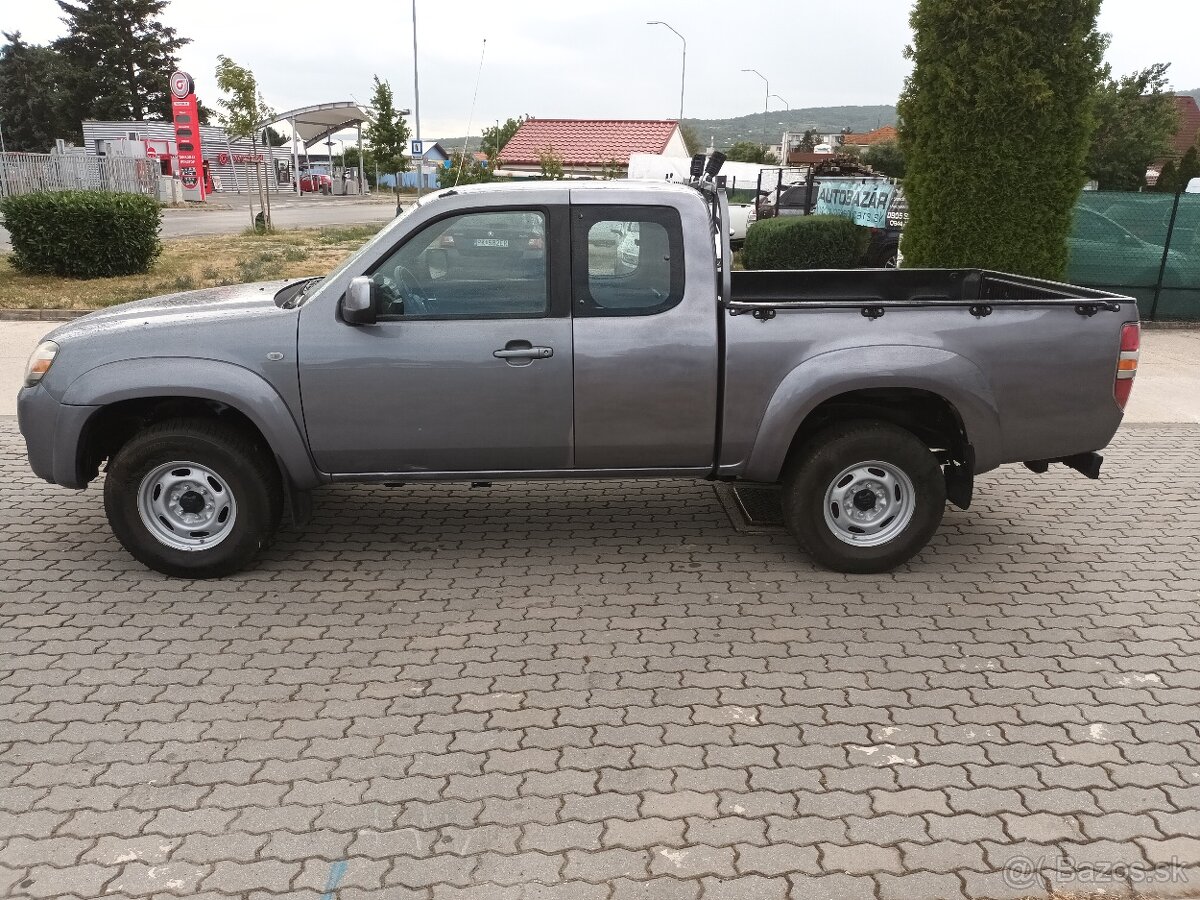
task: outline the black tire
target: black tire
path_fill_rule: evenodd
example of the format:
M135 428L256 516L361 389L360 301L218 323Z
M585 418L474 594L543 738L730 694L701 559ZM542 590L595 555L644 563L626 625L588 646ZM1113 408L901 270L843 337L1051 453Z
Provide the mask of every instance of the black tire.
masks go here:
M782 497L784 518L790 531L820 565L836 571L857 574L884 573L908 561L923 549L941 523L946 501L945 479L935 456L920 439L905 429L880 421L863 420L837 424L825 429L797 451L784 473ZM825 494L837 477L852 466L873 461L885 463L907 476L912 486L912 516L895 536L878 546L855 546L839 537L834 525L826 523ZM836 520L839 512L830 514Z
M244 569L270 542L280 522L283 506L283 491L278 469L268 449L238 428L224 422L202 419L178 419L161 422L140 431L120 448L109 462L104 487L104 506L113 533L128 552L147 567L170 576L199 579L222 577ZM194 550L177 549L164 543L148 528L139 511L138 496L143 479L157 468L179 460L207 467L219 475L236 501L236 514L225 538L210 548Z

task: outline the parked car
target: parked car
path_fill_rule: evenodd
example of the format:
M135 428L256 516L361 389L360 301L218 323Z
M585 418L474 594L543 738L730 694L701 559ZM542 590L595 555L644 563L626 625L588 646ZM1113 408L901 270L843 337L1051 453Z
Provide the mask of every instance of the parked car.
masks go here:
M332 181L329 175L317 173L303 174L300 179L300 189L302 193L312 193L317 192L328 195L332 193Z
M781 484L784 516L790 530L818 563L845 572L884 572L914 557L938 529L947 499L965 510L971 503L975 475L1019 461L1039 473L1056 461L1097 478L1103 449L1119 427L1137 364L1137 307L1129 297L979 270L732 271L725 196L706 182L690 185L596 181L480 185L438 192L415 204L326 277L215 288L153 298L96 312L52 331L33 353L18 400L19 423L35 475L68 488L83 489L105 464L104 506L114 534L135 558L162 573L189 578L217 577L245 568L271 539L287 506L296 525L305 521L312 490L324 484L603 478L684 478ZM544 263L495 276L484 263L497 247L468 237L486 231L523 235L532 229L544 235ZM638 242L618 260L616 234L636 233ZM441 243L452 234L459 265ZM519 517L519 494L507 512Z
M1164 246L1144 240L1110 218L1086 206L1077 206L1074 213L1073 226L1068 239L1069 258L1067 276L1072 281L1118 288L1152 286L1157 282L1163 261ZM1167 255L1167 282L1178 285L1188 261L1183 253L1171 249Z

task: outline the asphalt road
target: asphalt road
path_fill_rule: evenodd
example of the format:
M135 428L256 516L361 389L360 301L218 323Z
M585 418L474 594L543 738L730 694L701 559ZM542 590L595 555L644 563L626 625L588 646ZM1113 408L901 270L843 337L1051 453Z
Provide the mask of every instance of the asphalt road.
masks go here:
M289 198L272 201L272 216L275 226L281 228L293 228L359 224L387 221L394 216L395 208L391 203L357 198L315 197L301 199ZM250 217L245 202L245 195L222 198L221 202L234 207L229 209L163 209L161 236L166 239L197 235L237 233L250 225ZM0 226L0 253L8 252L11 248L8 232Z

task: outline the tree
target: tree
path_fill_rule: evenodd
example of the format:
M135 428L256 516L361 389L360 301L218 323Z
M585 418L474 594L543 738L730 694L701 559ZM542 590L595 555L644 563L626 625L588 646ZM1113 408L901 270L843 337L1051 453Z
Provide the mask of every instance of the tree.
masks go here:
M905 188L910 214L904 240L905 264L919 267L984 267L1048 278L1064 276L1073 209L1085 179L1085 160L1094 122L1093 107L1106 41L1095 29L1100 0L918 0L910 17L915 39L905 52L915 65L899 101L901 148L907 164Z
M749 141L738 141L726 153L726 158L731 161L771 165L779 164L777 157L760 144Z
M1200 148L1194 145L1187 150L1183 156L1178 167L1177 178L1177 190L1185 190L1192 179L1200 178Z
M401 185L400 174L409 170L409 157L405 155L410 133L405 117L395 108L393 92L389 82L375 75L371 103L375 118L368 126L366 134L380 170L395 175L395 189L398 195Z
M1176 193L1178 190L1179 180L1177 168L1174 160L1168 160L1164 163L1154 188L1155 192L1170 193Z
M63 77L63 64L58 54L51 47L26 44L19 32L3 33L8 43L0 51L0 123L3 127L6 148L13 151L47 152L57 139L78 133L78 123L72 123L63 116L64 97L61 88Z
M903 179L906 173L906 163L904 155L898 143L894 141L887 141L869 146L861 155L861 160L877 172L890 178Z
M65 61L66 114L71 122L78 123L85 119L125 120L171 119L169 76L178 66L178 50L189 42L159 20L168 0L56 0L63 12L68 34L53 44Z
M497 160L504 146L509 142L520 126L526 119L525 115L514 118L508 118L503 125L490 126L483 129L480 144L480 151L486 155L491 167L495 168Z
M450 154L449 166L443 165L437 172L439 188L453 187L457 185L483 183L493 180L493 168L483 161L476 159L473 153L469 153L465 156L461 151L455 151Z
M626 168L615 158L610 158L603 164L601 175L601 180L617 180L622 178L626 172Z
M797 148L801 152L810 153L814 152L816 144L816 135L813 129L806 129Z
M273 111L267 105L258 89L255 77L250 70L239 65L224 55L219 55L216 76L219 89L229 95L218 100L218 106L224 111L220 116L229 136L234 139L249 138L252 143L252 160L247 161L247 185L249 167L253 162L260 203L266 229L271 230L269 198L264 195L264 186L258 159L259 123L273 115ZM250 208L252 225L256 223L252 202Z
M265 146L278 147L290 144L290 139L271 126L267 126L263 131L262 136L262 140Z
M373 189L376 185L375 168L376 164L373 150L369 147L364 147L362 154L362 170L367 183ZM348 168L357 171L359 167L359 152L357 146L351 146L346 148L344 155L344 165Z
M539 160L542 179L551 180L562 180L564 176L564 162L562 156L552 148L543 148L539 153Z
M1168 89L1167 76L1168 64L1156 64L1148 68L1114 80L1107 70L1096 96L1096 127L1087 158L1087 175L1097 181L1100 190L1137 190L1144 186L1147 168L1153 161L1166 155L1178 126L1178 114L1173 96Z
M705 152L707 146L694 127L686 124L680 123L680 129L687 153L693 156Z

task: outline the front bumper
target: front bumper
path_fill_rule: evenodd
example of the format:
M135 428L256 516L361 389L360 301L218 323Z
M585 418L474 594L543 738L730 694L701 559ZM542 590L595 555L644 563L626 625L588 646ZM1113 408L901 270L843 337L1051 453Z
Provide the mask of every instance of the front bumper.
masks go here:
M100 407L67 405L56 401L42 385L29 388L22 388L18 395L18 424L26 443L28 459L33 472L45 481L80 490L88 485L79 467L79 451L84 428L87 422Z

